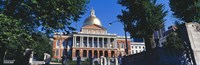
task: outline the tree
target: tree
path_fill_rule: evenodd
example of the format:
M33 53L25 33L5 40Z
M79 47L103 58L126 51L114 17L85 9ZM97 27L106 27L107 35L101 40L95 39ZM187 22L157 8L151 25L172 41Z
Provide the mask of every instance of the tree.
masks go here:
M197 21L200 22L200 17L199 19L200 15L200 0L168 0L171 2L169 4L171 8L171 11L175 12L173 14L176 18L180 18L179 19L184 21L187 22L193 22Z
M165 5L161 4L156 4L156 0L119 0L119 4L121 4L121 5L126 7L126 10L122 10L122 15L118 15L118 18L126 25L125 30L129 32L132 38L133 37L137 37L144 38L145 40L145 44L147 52L148 51L153 50L151 49L155 47L154 38L153 40L153 35L154 31L158 30L159 29L163 26L163 22L165 21L164 18L166 15L167 11L164 11L163 6Z
M86 9L86 5L88 2L88 0L1 0L0 3L1 7L0 11L2 16L0 24L1 28L0 37L1 40L0 43L2 43L0 47L1 49L1 54L0 58L3 59L3 58L5 51L9 49L9 48L14 49L16 49L17 52L15 53L18 61L19 60L20 60L22 54L25 50L26 48L30 48L36 51L37 54L39 51L37 53L37 47L43 48L45 48L38 45L46 44L50 41L46 39L54 32L60 30L64 31L75 30L70 24L74 22L77 22L80 17L80 15L82 15L85 13ZM46 35L44 34L45 32L46 34ZM9 21L11 22L6 22Z
M46 32L44 33L51 33L56 31L54 30L62 30L64 31L75 30L75 28L71 27L70 24L75 21L76 23L80 17L80 15L82 15L85 13L86 9L86 5L88 2L88 0L1 0L1 2L0 2L3 7L4 10L2 10L3 14L10 16L14 18L19 19L23 22L24 25L23 25L25 29L30 30L36 30L39 28L37 27L42 27L41 30L44 31Z
M0 44L1 42L0 47L0 59L1 57L0 62L1 65L3 64L3 60L6 49L7 51L9 48L16 49L17 49L17 48L16 44L17 45L19 41L16 39L20 36L19 33L24 32L25 32L24 30L20 29L21 28L17 26L20 26L20 23L13 19L2 14L0 14L0 31L1 29L0 36ZM12 44L13 43L15 44Z
M171 33L166 37L166 41L163 46L165 49L170 51L177 52L179 51L180 52L184 50L184 44L183 46L184 43L180 37L178 37L178 35L175 31Z
M21 22L18 20L11 17L0 14L0 32L0 60L1 65L3 64L3 60L5 55L5 52L7 52L6 58L13 59L14 59L18 62L15 63L18 64L23 65L24 60L23 52L24 54L25 49L30 48L36 53L36 57L37 55L40 61L42 57L43 59L43 53L47 52L51 53L51 45L48 36L45 35L45 34L35 31L28 31L22 28L22 22ZM26 61L28 61L27 59Z
M37 33L33 36L34 40L36 40L34 47L33 45L32 48L33 49L36 59L42 61L44 60L44 54L42 53L47 53L51 55L52 57L52 43L48 36L44 36L46 35L42 33Z

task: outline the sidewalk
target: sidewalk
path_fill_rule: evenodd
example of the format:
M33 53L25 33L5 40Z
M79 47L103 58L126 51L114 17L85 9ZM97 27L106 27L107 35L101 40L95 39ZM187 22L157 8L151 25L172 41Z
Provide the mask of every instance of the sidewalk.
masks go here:
M32 61L34 62L30 65L40 65L44 64L44 61ZM53 65L57 64L55 65L61 65L61 63L51 62L49 63L51 64L55 64Z

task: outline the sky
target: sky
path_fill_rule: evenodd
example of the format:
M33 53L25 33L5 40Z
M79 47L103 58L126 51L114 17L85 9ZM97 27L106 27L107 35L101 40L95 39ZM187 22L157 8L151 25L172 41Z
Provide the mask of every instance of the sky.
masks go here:
M122 7L119 3L118 5L117 0L90 0L90 3L87 4L87 12L83 15L81 17L78 22L73 24L79 33L81 27L83 26L83 23L86 18L90 16L90 11L92 7L95 11L96 18L97 16L100 20L103 26L103 27L107 29L108 33L120 35L118 36L124 36L124 33L123 26L120 22L116 22L111 25L112 26L107 25L111 22L116 21L118 20L117 15L120 15L121 14L121 10L125 8L126 7ZM157 0L157 3L161 3L165 5L165 10L168 11L168 15L165 17L166 21L165 22L165 27L167 30L167 27L171 26L176 19L174 18L173 18L171 10L170 12L169 1L167 0Z

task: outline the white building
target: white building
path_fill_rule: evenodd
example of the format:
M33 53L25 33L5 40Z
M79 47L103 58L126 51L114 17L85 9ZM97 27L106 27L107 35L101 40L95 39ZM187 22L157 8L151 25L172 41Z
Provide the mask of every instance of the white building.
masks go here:
M130 45L131 49L131 54L134 54L139 53L143 51L145 51L145 46L144 42L131 42L131 47Z

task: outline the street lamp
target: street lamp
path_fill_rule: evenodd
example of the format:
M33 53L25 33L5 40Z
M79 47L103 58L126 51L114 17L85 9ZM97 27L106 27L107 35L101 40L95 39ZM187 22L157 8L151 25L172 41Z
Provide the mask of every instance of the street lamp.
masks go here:
M122 23L124 27L125 39L126 46L125 51L127 56L128 54L128 46L127 37L127 33L126 35L127 28L125 24L123 23ZM118 20L116 21L110 22L109 25L110 27L113 23L117 22L121 22Z

